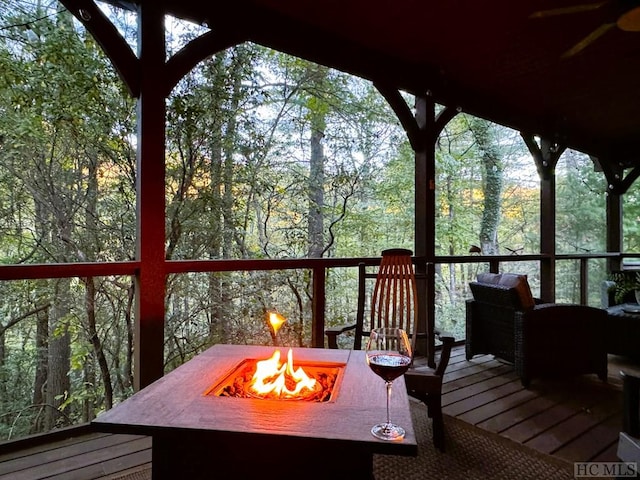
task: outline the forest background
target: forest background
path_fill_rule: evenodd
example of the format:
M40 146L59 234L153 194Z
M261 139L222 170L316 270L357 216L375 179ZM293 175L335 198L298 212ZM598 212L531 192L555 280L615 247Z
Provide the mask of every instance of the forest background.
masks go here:
M167 99L166 259L222 259L374 257L387 247L414 248L414 156L396 116L370 82L251 44L242 44L207 59L182 80ZM122 261L136 258L136 105L91 35L56 1L0 0L0 263L31 264ZM1 282L0 315L0 441L87 421L133 393L133 277L93 277ZM438 140L436 155L436 242L438 255L466 255L477 247L484 254L520 255L539 252L539 180L533 160L518 132L460 113L447 126ZM273 340L263 317L266 309L276 308L288 318L279 341L305 347L310 341L311 276L308 270L171 275L167 282L165 328L165 371L169 371L214 343L269 343ZM604 252L606 180L586 155L566 150L557 166L557 253ZM440 265L436 281L436 325L463 340L467 283L486 267L484 263ZM335 268L327 271L327 323L339 325L355 318L356 270ZM639 251L640 190L635 185L624 198L625 251ZM169 55L203 31L200 27L168 19L166 32ZM558 273L557 301L578 301L577 264L566 264ZM131 13L103 7L136 51L135 18ZM535 291L539 266L533 262L513 264L512 269L527 274ZM594 281L589 303L599 305L599 282ZM595 279L605 271L603 263L594 268Z

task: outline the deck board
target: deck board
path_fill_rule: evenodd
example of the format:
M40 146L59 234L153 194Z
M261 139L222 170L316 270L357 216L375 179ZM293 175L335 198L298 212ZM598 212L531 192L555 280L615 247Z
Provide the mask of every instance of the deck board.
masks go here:
M492 420L505 411L509 413L509 419L513 422L513 410L522 404L536 397L536 393L525 389L518 388L512 393L502 398L498 401L490 402L486 404L458 416L458 418L464 420L465 422L480 426L485 429L491 431L499 431L500 425L492 425Z
M552 407L558 402L553 399L546 397L541 397L533 394L533 397L521 403L515 407L497 412L491 417L475 424L483 429L497 433L500 433Z
M454 368L445 375L442 400L444 413L533 448L569 461L617 461L616 451L618 434L622 426L622 388L620 370L640 371L640 366L621 357L609 356L609 381L603 382L594 375L584 375L569 379L535 379L527 390L522 387L511 364L487 355L479 355L468 361L462 355L463 347L457 347Z
M443 409L445 413L478 427L571 462L582 461L617 461L617 442L622 423L622 384L619 372L624 369L640 373L640 367L618 357L610 356L608 383L603 383L594 374L567 380L534 380L529 389L524 389L514 371L513 366L490 355L479 355L467 362L463 345L454 349L444 380L443 391ZM77 437L43 444L4 453L0 450L0 480L32 480L51 479L106 480L149 467L151 463L151 440L147 437L98 433L90 433Z
M49 478L63 478L96 479L151 462L151 439L147 437L128 435L98 434L85 435L71 439L28 449L28 455L23 451L0 455L0 480L29 480Z
M593 460L602 452L612 446L617 448L618 436L620 429L619 422L620 418L618 414L614 414L603 422L598 424L586 434L579 435L575 440L566 444L554 452L554 455L572 462L582 461L583 457ZM607 457L610 459L615 457L615 449L612 456Z

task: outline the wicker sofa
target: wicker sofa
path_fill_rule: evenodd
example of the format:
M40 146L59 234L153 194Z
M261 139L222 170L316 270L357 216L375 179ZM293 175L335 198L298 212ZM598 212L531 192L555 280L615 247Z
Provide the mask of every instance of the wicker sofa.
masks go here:
M525 276L516 275L519 279L517 287L512 281L502 282L502 276L492 278L485 274L478 277L479 281L469 283L474 298L466 300L466 356L469 361L475 354L491 354L514 364L523 386L528 387L533 378L566 376L596 373L602 381L607 381L607 355L602 336L607 319L606 310L582 305L546 303L532 297Z
M603 281L601 289L601 304L608 314L607 328L604 334L607 353L629 357L636 361L640 360L640 314L632 312L626 308L632 306L626 304L636 304L637 300L634 290L625 289L621 299L616 294L616 282L612 278L627 282L636 281L638 270L611 271L610 279Z

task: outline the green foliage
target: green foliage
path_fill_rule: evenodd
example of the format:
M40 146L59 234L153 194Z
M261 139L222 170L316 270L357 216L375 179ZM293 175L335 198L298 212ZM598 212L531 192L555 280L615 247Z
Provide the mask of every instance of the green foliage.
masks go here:
M556 198L557 205L556 224L556 248L559 253L579 253L605 250L605 239L601 232L606 231L605 203L606 181L603 175L594 170L593 163L588 156L568 149L561 157L556 170L557 193Z
M636 181L623 196L623 250L633 252L640 251L640 182Z
M610 275L610 279L615 282L615 299L617 303L623 303L628 294L635 292L636 290L640 290L640 271L635 272L612 272Z
M305 257L310 249L310 195L316 193L323 257L377 256L386 247L415 247L415 156L393 111L370 82L248 43L220 52L203 62L178 84L167 100L166 153L166 255L171 260ZM3 35L0 39L0 233L0 262L8 264L119 261L136 258L136 209L135 100L128 97L113 68L87 33L66 13L22 2L0 0ZM0 333L0 434L4 439L83 421L132 393L134 279L97 277L93 292L87 279L1 282ZM533 163L518 133L460 113L447 126L436 147L436 239L438 255L467 255L470 244L494 243L498 253L539 252L539 184ZM169 371L216 342L272 344L264 312L275 307L289 319L277 338L282 345L309 346L311 341L312 272L304 271L224 272L172 275L167 278L165 325L165 369ZM562 247L598 248L599 202L587 194L601 190L582 158L558 182L563 214L558 215ZM436 280L437 325L461 339L464 335L464 300L467 284L484 265L439 265ZM326 276L327 324L344 324L355 318L356 269L334 268ZM49 385L39 377L43 368L68 364L69 387L45 397ZM49 364L49 344L65 334L72 339L62 358ZM632 192L626 212L640 219L637 191ZM312 183L312 156L321 167L318 184ZM198 29L184 29L184 43L198 33ZM625 220L636 234L638 222ZM101 354L110 375L102 374ZM493 207L485 210L490 195Z

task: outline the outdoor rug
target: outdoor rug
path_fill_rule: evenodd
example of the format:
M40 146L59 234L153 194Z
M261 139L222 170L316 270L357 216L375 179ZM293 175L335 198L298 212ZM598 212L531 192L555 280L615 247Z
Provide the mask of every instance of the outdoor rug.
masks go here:
M454 480L484 479L491 480L510 480L521 479L542 480L546 479L553 480L574 479L573 464L539 452L513 441L448 416L444 416L445 430L445 453L436 450L432 442L431 420L427 416L427 410L423 404L412 401L411 405L414 428L418 441L418 457L408 457L385 455L374 455L374 471L376 480L419 480L429 479Z
M374 470L375 480L423 480L428 479L451 480L574 480L573 464L537 451L449 416L444 417L445 427L446 449L444 453L436 450L432 443L431 421L427 416L426 407L422 404L412 400L411 407L415 432L418 439L418 457L408 457L389 455L374 455ZM120 480L146 480L151 478L150 469L144 469L113 478ZM326 479L340 479L338 462L332 469Z

